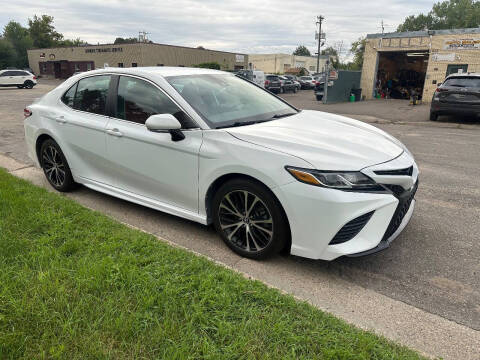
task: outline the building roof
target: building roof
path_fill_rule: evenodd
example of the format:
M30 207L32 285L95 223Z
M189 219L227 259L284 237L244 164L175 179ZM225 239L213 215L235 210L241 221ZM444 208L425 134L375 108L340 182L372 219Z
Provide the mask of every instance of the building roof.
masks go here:
M418 37L422 37L432 35L445 35L468 34L480 34L480 28L467 28L463 29L456 29L434 30L413 31L407 32L400 32L384 33L368 34L366 39L377 38L395 38Z
M134 43L127 43L115 44L111 43L91 45L91 44L87 45L73 46L66 46L46 48L33 48L27 50L52 50L59 49L82 48L100 47L111 46L116 46L118 47L135 45L138 46L140 45L145 46L152 46L150 45L159 46L164 46L194 50L215 52L231 54L248 55L244 53L232 52L223 51L204 48L189 47L185 46L156 43L151 42L147 43L139 42Z

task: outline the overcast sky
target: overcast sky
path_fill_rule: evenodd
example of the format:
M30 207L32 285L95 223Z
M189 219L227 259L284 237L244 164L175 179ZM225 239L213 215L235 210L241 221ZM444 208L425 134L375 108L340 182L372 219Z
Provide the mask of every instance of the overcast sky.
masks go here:
M327 35L327 46L343 40L345 49L360 36L369 33L381 32L381 19L386 24L385 31L394 31L406 16L429 11L433 4L434 0L345 0L341 1L329 0L220 0L98 0L64 1L44 0L1 0L0 24L1 28L12 19L26 26L28 18L34 15L48 14L54 17L56 29L68 38L80 38L94 44L98 43L111 43L117 36L126 37L138 36L138 31L143 30L149 32L149 39L155 42L196 47L200 45L212 49L248 53L271 53L276 52L291 53L299 43L306 45L314 54L316 45L314 40L316 15L321 14L325 17L325 31Z

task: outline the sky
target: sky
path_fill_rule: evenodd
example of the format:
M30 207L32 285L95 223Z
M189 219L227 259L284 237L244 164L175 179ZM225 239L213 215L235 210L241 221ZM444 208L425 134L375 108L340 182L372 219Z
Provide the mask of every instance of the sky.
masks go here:
M323 29L326 34L326 45L338 45L343 41L343 55L347 57L347 51L352 41L365 34L381 32L381 20L385 25L385 32L392 32L409 15L427 12L432 8L434 0L344 0L340 1L328 0L232 0L99 0L63 1L47 0L0 0L0 26L1 30L12 19L25 26L33 15L47 14L53 16L55 28L67 38L79 38L93 44L102 43L112 43L116 37L137 37L140 30L148 32L148 38L154 42L194 47L198 46L218 50L246 53L292 53L297 46L302 44L308 47L313 55L316 51L315 31L317 14L325 17Z

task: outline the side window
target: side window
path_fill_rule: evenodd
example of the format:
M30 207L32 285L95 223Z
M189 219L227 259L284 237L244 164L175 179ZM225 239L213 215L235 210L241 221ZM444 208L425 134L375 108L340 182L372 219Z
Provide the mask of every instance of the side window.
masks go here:
M117 100L117 118L122 119L141 124L144 124L148 117L155 114L162 114L166 113L174 115L180 122L183 128L191 128L196 126L191 119L160 90L151 84L143 80L131 77L121 76L119 80Z
M100 76L94 76L82 79L78 82L77 89L74 99L74 108L83 111L103 115L105 114L106 103L108 91L110 84L110 75L102 75Z
M62 102L66 105L72 108L74 107L74 98L77 86L78 83L77 83L71 87L62 97Z
M3 73L2 72L2 76L14 76L14 72L12 71L7 71Z

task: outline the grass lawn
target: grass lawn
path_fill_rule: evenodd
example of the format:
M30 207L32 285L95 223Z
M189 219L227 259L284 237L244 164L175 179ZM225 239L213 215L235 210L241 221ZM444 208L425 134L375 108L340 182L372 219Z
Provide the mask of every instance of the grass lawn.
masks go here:
M255 281L251 281L206 259L162 243L152 236L129 228L99 213L86 209L73 201L18 179L0 169L0 359L151 359L417 359L419 355L373 334L359 330L338 319Z

